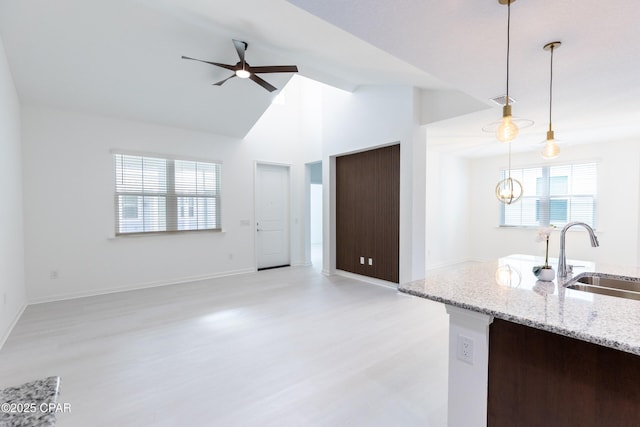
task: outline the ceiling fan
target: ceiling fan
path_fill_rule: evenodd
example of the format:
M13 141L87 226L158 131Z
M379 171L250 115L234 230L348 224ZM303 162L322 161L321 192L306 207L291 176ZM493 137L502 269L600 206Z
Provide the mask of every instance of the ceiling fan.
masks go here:
M245 53L248 46L246 42L232 39L240 60L237 64L231 65L197 59L185 56L182 56L182 59L192 60L206 63L226 69L235 72L232 75L214 84L220 86L230 79L236 77L244 79L249 78L270 92L278 89L257 75L260 73L269 73L298 72L298 68L294 65L276 66L250 66L245 60Z

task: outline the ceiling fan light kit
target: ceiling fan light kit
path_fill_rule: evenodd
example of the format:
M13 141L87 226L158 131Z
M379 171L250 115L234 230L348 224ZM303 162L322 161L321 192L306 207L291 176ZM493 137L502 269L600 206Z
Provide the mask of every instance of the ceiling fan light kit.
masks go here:
M221 86L227 81L235 77L246 79L248 78L270 92L278 89L257 75L263 73L297 73L298 69L296 65L273 66L257 66L253 67L248 64L245 59L245 53L248 47L247 43L243 41L233 39L233 43L236 49L240 61L234 65L225 64L197 59L185 56L181 58L191 60L202 62L232 71L233 75L213 84L217 86Z
M244 69L240 69L236 71L235 70L235 75L240 78L245 79L250 77L251 75L252 74L248 71Z

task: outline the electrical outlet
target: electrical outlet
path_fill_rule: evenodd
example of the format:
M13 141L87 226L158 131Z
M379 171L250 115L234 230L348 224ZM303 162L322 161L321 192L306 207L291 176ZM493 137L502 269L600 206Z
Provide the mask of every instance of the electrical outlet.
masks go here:
M457 343L457 359L467 363L473 365L474 359L474 341L470 338L458 334Z
M233 260L234 256L233 253L228 253L228 260L231 260L229 261Z
M57 270L54 270L50 271L50 280L51 278L53 280L58 279L59 275Z

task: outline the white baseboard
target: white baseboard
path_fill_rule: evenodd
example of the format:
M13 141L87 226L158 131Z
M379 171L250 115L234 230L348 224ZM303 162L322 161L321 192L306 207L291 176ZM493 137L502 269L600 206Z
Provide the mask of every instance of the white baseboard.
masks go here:
M5 334L1 337L0 338L0 350L2 349L4 345L11 333L13 329L24 312L28 304L24 303L18 311L16 315L11 323L8 328Z
M312 266L312 263L310 262L301 262L297 263L293 263L292 262L291 267L308 267Z
M111 288L95 290L83 292L74 292L57 295L41 298L37 298L29 301L29 305L74 299L108 294L164 286L213 279L230 276L255 272L255 268L248 268L246 269L236 270L206 275L185 277L181 278L164 281L150 282L115 288Z
M352 273L346 271L340 270L336 270L335 274L344 277L373 284L376 285L385 287L393 289L397 289L398 285L397 283L387 281L366 276Z

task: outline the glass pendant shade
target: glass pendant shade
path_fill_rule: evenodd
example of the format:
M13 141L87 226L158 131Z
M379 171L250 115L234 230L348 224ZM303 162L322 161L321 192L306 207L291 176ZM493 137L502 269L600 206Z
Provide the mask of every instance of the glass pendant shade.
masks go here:
M512 119L511 112L511 106L506 104L503 108L503 118L496 131L496 135L497 139L501 142L509 142L515 139L518 134L519 129Z
M496 190L496 196L501 203L507 204L511 204L516 202L522 197L523 191L522 185L519 181L509 177L497 183Z
M547 160L555 158L559 156L560 149L556 142L554 138L553 131L547 131L547 138L545 142L544 140L545 145L541 153L542 157Z

